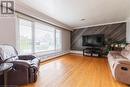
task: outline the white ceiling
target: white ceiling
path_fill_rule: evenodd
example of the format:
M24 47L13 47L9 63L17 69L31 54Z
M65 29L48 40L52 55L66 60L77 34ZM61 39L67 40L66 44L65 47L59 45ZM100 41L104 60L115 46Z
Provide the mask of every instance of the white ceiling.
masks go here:
M125 21L129 16L130 18L130 0L19 0L33 8L57 20L74 28L77 28L86 26L90 26L95 25L108 23L117 22ZM87 19L83 21L80 20L83 19Z

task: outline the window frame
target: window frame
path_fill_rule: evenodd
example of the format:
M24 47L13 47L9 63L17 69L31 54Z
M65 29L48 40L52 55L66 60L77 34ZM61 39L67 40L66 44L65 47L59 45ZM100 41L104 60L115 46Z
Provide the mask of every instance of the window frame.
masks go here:
M18 51L19 55L21 53L20 50L20 19L28 21L30 21L32 25L31 24L32 29L31 27L32 31L31 29L32 33L32 37L31 35L32 39L31 44L32 45L31 50L32 52L30 53L34 53L33 46L34 46L33 43L33 34L34 26L33 28L34 22L32 20L25 18L21 17L17 17L17 26L18 24L17 29L17 33L16 37L17 35L16 39L16 41L17 39L16 44Z
M16 37L17 35L16 40L17 40L16 43L18 50L19 54L20 52L20 22L19 24L20 20L20 19L30 21L32 23L31 28L32 26L31 30L32 28L32 42L31 40L32 50L31 48L32 52L31 54L40 53L45 52L46 54L54 52L52 53L57 52L63 51L62 50L62 30L57 27L56 27L52 25L47 24L43 22L34 20L32 18L32 20L28 18L20 17L18 16L17 24L18 26L17 25L18 31L17 29L17 33ZM35 30L35 24L36 22L44 25L44 24L50 27L53 27L54 29L54 50L42 51L40 51L36 52L35 47L36 46L35 43L35 32L36 28ZM60 35L61 41L60 39L61 45L60 49L57 49L56 46L56 30L60 30Z
M56 50L55 44L56 42L55 38L54 39L54 48L55 49L51 50L39 51L40 52L51 52ZM56 36L55 31L56 31L55 27L53 27L54 29L54 33L53 31L54 37L55 37L56 37L55 34ZM36 24L37 23L41 25L43 25L43 23L37 22L34 23ZM37 53L36 51L35 48L35 41L34 42L34 49L35 51L33 51ZM35 34L36 36L36 32L34 32ZM48 26L51 27L53 26ZM35 29L36 31L36 26ZM45 26L47 26L46 24ZM35 35L34 38L35 39Z
M61 51L62 49L62 31L59 29L55 29L55 50L57 51ZM56 31L59 30L60 32L60 41L61 45L60 49L57 49L56 43L57 45L56 38Z

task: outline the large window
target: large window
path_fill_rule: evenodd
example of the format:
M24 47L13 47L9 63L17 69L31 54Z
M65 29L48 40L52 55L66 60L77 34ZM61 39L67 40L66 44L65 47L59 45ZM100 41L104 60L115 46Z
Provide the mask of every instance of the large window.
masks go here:
M57 27L49 26L49 25L37 22L33 22L23 19L19 19L19 42L20 54L26 54L35 52L48 51L54 51L61 50L62 48L61 34L61 30L57 29L55 28Z
M56 30L56 50L60 50L62 47L62 45L61 42L62 44L61 39L61 31L60 30Z
M55 50L55 29L52 27L47 26L39 23L35 23L35 50L36 52L41 51L46 51Z
M19 32L20 30L19 34L20 38L19 39L20 43L19 41L20 45L19 46L21 54L28 53L32 53L32 22L26 20L20 19L19 22L20 27L19 25Z

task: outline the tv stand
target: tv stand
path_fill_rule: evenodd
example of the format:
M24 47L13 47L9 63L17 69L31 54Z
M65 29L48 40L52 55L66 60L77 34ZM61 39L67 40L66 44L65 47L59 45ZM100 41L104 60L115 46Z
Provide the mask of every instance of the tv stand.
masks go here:
M100 57L102 56L102 47L88 47L84 49L83 50L83 56L86 56L86 53L91 55L92 56L94 55L92 54L97 54L99 58Z

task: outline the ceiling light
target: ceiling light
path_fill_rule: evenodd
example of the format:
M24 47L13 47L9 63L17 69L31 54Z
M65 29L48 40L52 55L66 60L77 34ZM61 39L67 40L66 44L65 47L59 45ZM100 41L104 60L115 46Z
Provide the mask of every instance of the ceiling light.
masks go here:
M81 19L81 21L85 21L87 19Z

